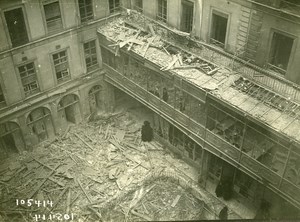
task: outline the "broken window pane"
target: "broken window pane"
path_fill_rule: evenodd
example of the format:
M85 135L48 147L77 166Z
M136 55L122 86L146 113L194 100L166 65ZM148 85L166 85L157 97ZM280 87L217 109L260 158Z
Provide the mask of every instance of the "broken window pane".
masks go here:
M97 56L96 51L96 47L95 40L93 40L86 43L84 43L84 51L86 64L87 72L89 72L97 68L98 66Z
M70 79L69 69L68 58L67 60L67 55L66 51L62 51L58 53L52 55L55 71L58 83L65 81L69 79Z
M49 32L60 30L63 26L62 27L62 22L60 9L59 2L55 2L48 4L44 5L44 9L46 21L47 28Z
M39 89L38 82L36 74L35 67L33 62L31 62L24 65L18 67L19 72L21 79L21 80L25 94L25 96L33 95L34 94L39 92L40 91Z

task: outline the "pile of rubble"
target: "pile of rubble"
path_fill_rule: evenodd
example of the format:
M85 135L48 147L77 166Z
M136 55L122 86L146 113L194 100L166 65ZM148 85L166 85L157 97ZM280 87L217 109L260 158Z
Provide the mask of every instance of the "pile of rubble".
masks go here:
M0 166L0 221L31 221L66 220L82 221L139 220L166 220L183 219L182 215L191 219L215 218L223 205L216 209L212 206L213 200L203 192L196 192L197 184L184 174L192 169L183 161L176 159L157 142L142 143L140 136L140 125L128 111L98 116L95 121L71 126L60 136L53 141L46 141L31 152L25 152L9 159ZM178 168L186 169L184 173ZM185 209L186 213L181 214Z

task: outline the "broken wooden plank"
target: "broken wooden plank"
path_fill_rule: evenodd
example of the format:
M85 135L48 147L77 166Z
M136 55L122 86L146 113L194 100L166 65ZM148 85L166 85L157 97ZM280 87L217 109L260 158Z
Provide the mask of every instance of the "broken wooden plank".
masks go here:
M65 131L62 136L62 138L65 138L70 129L70 125L68 125L66 130Z
M143 208L146 214L149 214L149 212L145 205L144 204L143 202L142 204Z
M172 204L170 205L174 208L175 207L179 200L181 196L182 195L177 195Z
M181 67L183 64L183 62L181 54L177 54L178 60Z
M88 194L86 192L84 188L83 188L81 183L79 179L77 177L76 180L80 187L83 192L90 203L92 203L92 201Z
M97 133L101 134L102 132L102 125L100 125L99 132Z
M95 143L96 141L89 136L85 134L85 135L91 142Z
M57 164L49 174L47 174L47 175L43 181L39 183L39 184L34 191L30 192L32 193L28 195L29 200L30 199L40 190L43 185L48 179L50 176L51 178L51 176L60 165L60 164L61 163Z
M132 144L128 142L123 142L123 144L132 149L136 150L140 152L142 152L142 151Z
M170 55L170 54L165 47L162 47L163 49L166 53L166 54Z
M130 51L133 45L134 41L134 39L136 39L140 33L141 31L142 30L138 30L138 31L133 38L129 44L129 46L127 50L128 51Z
M214 69L208 72L207 71L207 75L212 75L216 73L220 68L221 67L218 67Z
M104 221L102 219L102 217L101 213L100 213L90 206L88 206L88 209L91 211L95 214L96 214L100 221Z
M133 209L130 211L133 215L134 215L139 217L147 221L151 221L154 220L150 217L146 215L139 213Z
M71 200L71 189L68 189L67 199L66 208L66 214L69 214L70 210Z
M103 181L100 181L95 179L90 176L87 176L88 178L95 182L100 183L98 184L103 184Z
M178 60L178 57L175 55L173 55L173 59L169 64L167 67L164 67L160 70L167 71L165 70L170 70L175 64Z
M149 29L153 37L154 36L156 35L156 34L153 28L152 24L148 24Z
M49 180L55 183L61 187L64 187L66 185L61 182L52 177L49 177Z
M122 190L122 188L119 183L117 179L116 182L116 183L119 189Z
M104 139L106 139L110 128L110 125L108 125L105 133Z
M123 147L120 146L115 139L109 139L109 142L121 151L124 151Z
M146 147L146 152L148 160L150 164L151 169L154 169L154 167L151 159L150 156L148 149L148 146L147 148L146 143L144 143L145 149Z
M147 53L148 49L155 39L156 37L155 35L149 42L149 39L147 40L148 42L146 46L146 49L144 51L142 56L145 57L146 53Z
M34 160L40 164L41 165L51 170L55 170L51 167L50 167L42 162L33 157L33 161Z
M76 133L73 134L78 138L87 146L92 150L94 150L92 146L90 145L85 141Z
M64 194L68 191L69 187L65 187L63 190L55 200L55 202L51 207L49 210L50 213L53 209L55 209L56 205L57 206L61 199ZM44 212L49 209L45 208Z
M149 168L145 166L144 165L144 164L134 159L128 155L124 154L124 151L123 154L127 159L131 160L131 161L141 165L141 166L147 170L149 170Z

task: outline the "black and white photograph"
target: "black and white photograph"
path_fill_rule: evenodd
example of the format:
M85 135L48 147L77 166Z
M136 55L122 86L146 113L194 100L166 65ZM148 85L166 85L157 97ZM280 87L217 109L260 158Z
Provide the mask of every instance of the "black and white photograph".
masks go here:
M0 0L0 222L125 222L148 221L300 221L300 0Z

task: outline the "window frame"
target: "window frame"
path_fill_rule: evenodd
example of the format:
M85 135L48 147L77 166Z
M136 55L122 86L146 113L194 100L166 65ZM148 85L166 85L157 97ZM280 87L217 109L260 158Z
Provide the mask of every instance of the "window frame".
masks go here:
M268 52L266 56L267 57L266 64L269 69L273 71L274 71L282 76L285 76L288 71L289 67L291 63L292 58L295 53L296 48L295 45L297 45L297 36L295 36L291 34L280 30L274 29L272 28L270 31L269 35L269 39L268 44L269 42L268 48ZM274 65L270 62L271 58L271 55L273 43L273 38L275 33L279 34L292 39L293 41L292 47L291 48L289 61L286 69L281 69L281 68ZM275 69L272 69L273 68Z
M183 8L184 9L183 5L192 7L193 11L192 20L190 25L190 27L191 25L190 30L189 30L186 32L190 33L194 30L193 29L195 14L195 5L193 1L185 0L181 0L181 12L180 23L180 27L182 31L186 31L187 27L184 24L188 23L186 22L185 22L183 17L184 13L184 12Z
M29 43L31 40L31 35L28 23L27 17L26 10L25 10L23 5L17 5L17 6L6 8L8 9L3 9L2 16L3 21L5 25L4 26L5 31L7 39L8 39L9 43L12 48L18 47ZM23 15L24 23L26 30L27 38L27 42L25 43L20 44L16 45L13 45L13 42L10 35L6 19L5 15L5 11L6 12L18 9L21 8Z
M64 48L64 49L59 50L52 53L50 55L52 63L53 70L55 75L54 76L57 84L61 84L71 79L70 65L69 62L69 52L68 48ZM68 75L65 75L58 79L57 76L57 72L56 67L59 65L63 65L61 64L55 64L55 62L53 56L56 54L62 53L60 52L65 52L67 66Z
M58 32L63 30L64 28L63 13L62 13L63 11L61 7L61 5L60 0L50 0L52 1L42 2L42 7L41 5L43 13L44 21L45 28L47 33L50 34ZM60 27L53 29L49 29L47 19L45 8L46 5L49 5L54 3L58 3L58 8L59 8L61 24Z
M85 65L87 74L88 73L89 73L93 71L98 68L99 68L99 63L97 49L97 39L91 39L89 40L84 42L82 46L83 50ZM88 54L86 54L85 44L89 44L91 43L94 42L95 53L93 54L91 54L91 48L88 49L90 53ZM86 60L87 58L91 58L92 56L96 56L96 63L91 65L91 66L88 67Z
M157 9L156 19L162 22L167 23L168 21L168 0L157 0L157 7L156 11ZM166 5L164 8L163 4L165 1ZM165 7L166 14L164 14L164 9ZM165 15L165 19L164 17Z
M80 18L80 22L83 23L89 22L89 21L93 20L95 16L94 15L94 1L92 0L79 0L77 1L79 13ZM89 6L91 6L91 15L89 16L86 15L88 14L87 11L88 11L87 8ZM85 17L82 16L81 12L81 8L83 8L85 13ZM80 1L83 1L84 2L84 6L82 7L80 7ZM86 1L90 1L91 3L90 5L86 5Z
M133 9L141 13L143 13L143 8L144 5L143 0L133 0L132 5L133 5ZM141 6L140 8L140 5L137 4L137 3L141 3L142 8Z
M29 97L38 93L41 91L38 77L37 72L36 64L35 64L34 60L29 60L25 62L20 64L16 67L19 75L20 81L23 87L23 90L25 97ZM35 77L35 81L37 86L38 87L33 90L30 90L27 94L27 91L25 91L25 86L29 85L30 84L28 83L25 85L24 86L23 79L29 79ZM30 65L28 64L33 64L33 68L34 72L31 74L23 77L21 76L20 67ZM24 71L28 73L28 70L26 70ZM33 84L33 81L29 83L31 84L32 82Z
M121 4L120 0L108 0L108 5L109 13L111 14L118 13L120 10ZM113 6L111 9L111 4L110 6L111 1L113 1ZM115 3L118 2L118 4Z
M210 15L210 23L209 40L210 44L212 44L224 49L226 48L228 40L230 19L230 14L228 13L221 12L215 9L212 9ZM218 41L212 38L212 34L214 33L214 21L213 17L214 15L222 17L227 19L226 30L225 38L224 43Z

